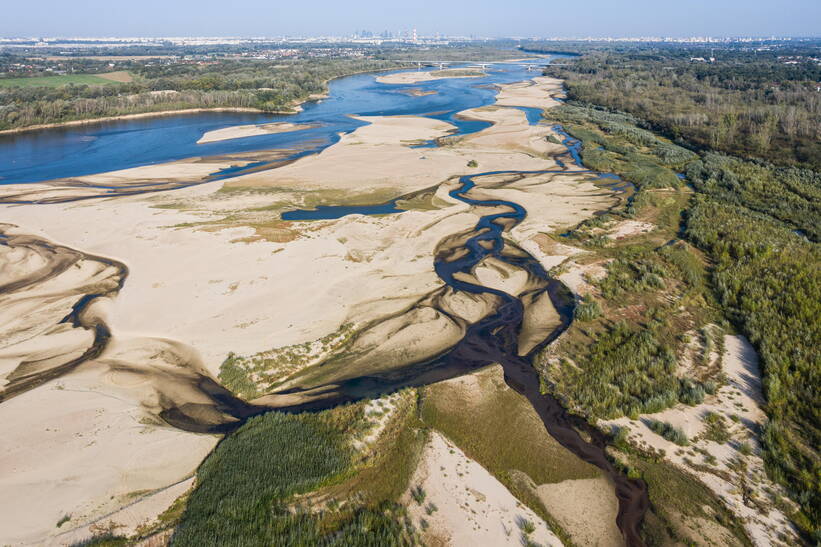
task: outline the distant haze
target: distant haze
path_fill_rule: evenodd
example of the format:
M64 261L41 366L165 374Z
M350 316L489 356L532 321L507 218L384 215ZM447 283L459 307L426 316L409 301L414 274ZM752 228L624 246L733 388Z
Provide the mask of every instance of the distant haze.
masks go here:
M413 0L401 2L386 0L320 0L306 1L254 0L42 0L21 2L3 0L0 36L269 36L292 35L346 35L363 30L378 33L417 29L420 35L446 34L495 37L508 36L675 36L818 36L821 32L821 0L630 0L586 0L578 2L551 2L547 0Z

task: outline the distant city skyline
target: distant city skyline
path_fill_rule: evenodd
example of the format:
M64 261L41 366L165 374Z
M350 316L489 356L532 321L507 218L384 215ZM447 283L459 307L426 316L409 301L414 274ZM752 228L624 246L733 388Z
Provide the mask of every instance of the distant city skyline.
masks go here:
M211 0L186 1L146 0L135 2L104 0L41 0L40 2L10 3L4 6L4 22L0 29L1 36L100 36L113 37L136 36L344 36L366 31L376 34L406 32L416 29L420 36L447 35L494 37L630 37L653 36L685 37L694 36L821 36L821 3L816 0L783 0L777 3L761 0L691 0L687 2L636 0L625 2L594 0L576 4L550 3L540 0L522 0L502 3L484 0L453 0L446 2L426 0L397 4L371 0L336 2L321 0L305 3L258 0L234 0L230 2Z

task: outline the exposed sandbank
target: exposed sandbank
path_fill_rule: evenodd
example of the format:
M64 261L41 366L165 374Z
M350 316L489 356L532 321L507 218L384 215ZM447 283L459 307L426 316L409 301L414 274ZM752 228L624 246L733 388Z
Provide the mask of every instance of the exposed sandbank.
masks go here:
M420 486L426 493L426 504L433 503L438 509L428 516L424 507L411 500L410 494L406 495L410 515L416 525L424 519L430 526L423 534L426 544L440 544L456 546L471 545L521 545L525 536L541 545L558 546L562 544L541 518L528 508L524 506L490 473L474 461L468 458L461 450L438 433L433 432L424 452L422 461L411 482L414 487ZM522 528L524 520L530 522L535 530L529 534L524 534Z
M275 122L275 123L234 126L206 132L197 142L197 144L202 144L247 137L297 131L309 129L316 126L308 124L295 124L287 122Z
M447 69L431 71L413 71L382 75L376 78L376 82L387 84L410 84L448 78L468 78L485 76L485 73L478 69Z

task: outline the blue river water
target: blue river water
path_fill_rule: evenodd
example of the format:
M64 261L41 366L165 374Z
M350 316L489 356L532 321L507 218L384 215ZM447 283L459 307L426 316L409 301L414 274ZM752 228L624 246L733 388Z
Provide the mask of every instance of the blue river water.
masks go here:
M457 134L471 133L487 127L487 122L460 119L455 115L460 111L493 103L497 91L492 85L523 81L538 75L539 71L527 70L526 64L543 65L560 55L524 63L497 63L488 68L486 77L444 79L405 85L391 85L376 83L374 74L363 74L340 78L329 83L329 98L316 102L305 103L303 111L295 115L275 115L259 113L230 113L210 112L116 121L90 125L56 128L0 137L0 184L35 182L61 178L73 177L189 158L276 149L295 150L294 156L317 152L338 141L340 134L352 131L366 123L355 119L350 115L421 115L450 122L458 128ZM272 134L200 144L195 144L205 132L235 125L269 123L278 121L318 125L309 129L287 133ZM531 122L539 118L537 109L524 109ZM413 88L437 93L417 96L406 93ZM219 178L234 174L221 172Z

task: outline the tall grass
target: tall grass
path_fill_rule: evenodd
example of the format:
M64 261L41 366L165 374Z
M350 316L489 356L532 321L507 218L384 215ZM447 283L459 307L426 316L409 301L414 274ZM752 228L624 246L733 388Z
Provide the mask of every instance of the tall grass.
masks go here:
M301 506L293 497L341 480L350 469L354 455L345 432L345 419L329 411L316 414L290 415L275 412L253 418L219 445L199 468L197 485L190 498L185 512L172 540L174 546L231 545L403 545L410 541L402 522L402 509L389 502L373 508L363 507L342 513Z

